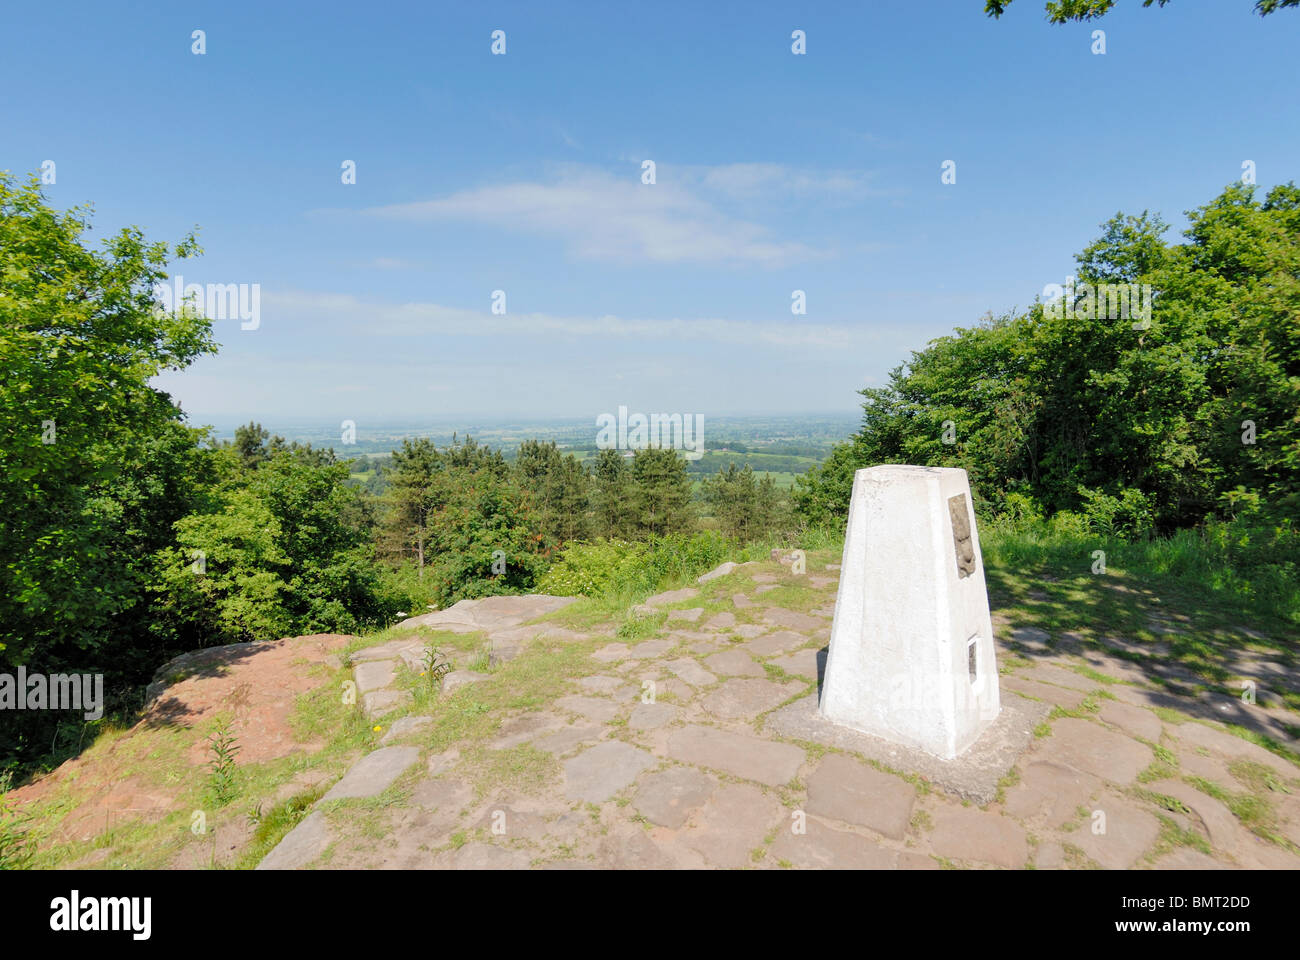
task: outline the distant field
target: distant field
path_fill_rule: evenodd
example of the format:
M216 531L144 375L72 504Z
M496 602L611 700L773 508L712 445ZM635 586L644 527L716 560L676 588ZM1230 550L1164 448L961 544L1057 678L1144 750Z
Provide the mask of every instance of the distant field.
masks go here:
M771 476L779 488L787 491L794 486L795 478L822 463L834 445L847 439L858 427L856 418L844 416L705 418L703 455L687 463L693 490L698 493L701 480L726 469L729 464L748 465L758 474ZM588 467L600 452L595 445L595 428L590 421L529 423L467 423L455 427L357 423L356 443L344 445L332 426L264 426L287 439L333 449L342 457L355 460L352 481L379 493L378 464L408 437L427 437L441 448L468 435L480 443L499 449L511 461L523 439L554 441L561 451L572 454Z

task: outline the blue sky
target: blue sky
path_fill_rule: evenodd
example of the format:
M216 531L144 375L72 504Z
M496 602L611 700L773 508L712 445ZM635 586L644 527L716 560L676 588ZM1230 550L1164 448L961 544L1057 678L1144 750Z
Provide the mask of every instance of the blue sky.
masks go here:
M221 353L160 381L199 423L251 416L273 425L307 418L403 421L468 416L591 417L618 409L727 415L855 411L859 389L950 328L1030 303L1046 284L1064 282L1076 254L1115 212L1159 211L1181 230L1182 211L1208 201L1252 159L1262 188L1297 178L1296 88L1300 11L1255 17L1250 0L1178 0L1158 11L1128 0L1095 24L1050 26L1038 0L1017 0L999 22L984 17L981 0L885 0L848 4L701 3L406 4L52 3L11 6L0 37L0 168L25 174L54 159L58 180L46 190L56 206L95 202L97 236L136 223L153 239L175 239L197 224L206 255L173 267L187 282L260 284L260 327L217 321ZM491 55L491 31L506 31L506 55ZM791 54L792 30L806 31L807 55ZM791 315L793 290L806 291L807 315ZM492 291L506 291L506 315L490 313ZM1106 30L1106 55L1091 53L1093 29ZM356 161L356 184L341 184L342 161ZM206 31L206 54L192 54L192 30ZM641 184L642 161L656 162L656 184ZM940 183L943 161L956 162L956 184Z

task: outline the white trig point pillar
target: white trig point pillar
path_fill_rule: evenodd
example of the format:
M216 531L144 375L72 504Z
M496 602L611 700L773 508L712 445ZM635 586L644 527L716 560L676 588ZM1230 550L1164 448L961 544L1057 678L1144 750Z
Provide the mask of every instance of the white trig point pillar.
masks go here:
M1000 713L999 686L986 586L968 479L965 470L904 465L884 465L856 471L820 709L825 719L950 760L971 746Z

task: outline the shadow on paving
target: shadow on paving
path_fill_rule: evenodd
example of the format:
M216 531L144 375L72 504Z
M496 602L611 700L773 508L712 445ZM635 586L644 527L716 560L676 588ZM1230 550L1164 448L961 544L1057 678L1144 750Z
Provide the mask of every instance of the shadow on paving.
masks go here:
M1137 585L1131 577L1112 575L1059 575L1046 564L1031 572L985 568L993 617L1013 633L1006 643L1018 655L1032 662L1065 654L1080 656L1101 675L1118 661L1137 671L1148 686L1147 705L1175 710L1190 716L1238 726L1268 739L1272 746L1296 754L1296 738L1300 730L1300 650L1283 625L1270 623L1268 634L1240 625L1251 616L1212 594L1198 595L1168 584ZM1243 701L1243 681L1254 681L1256 705ZM1045 632L1040 641L1032 627Z

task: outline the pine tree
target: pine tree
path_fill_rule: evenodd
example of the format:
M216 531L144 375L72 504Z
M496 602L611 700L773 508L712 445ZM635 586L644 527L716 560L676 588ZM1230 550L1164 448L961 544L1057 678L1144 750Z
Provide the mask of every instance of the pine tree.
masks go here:
M645 448L636 451L631 466L633 484L632 501L635 506L635 521L642 535L664 536L670 533L688 531L695 525L691 504L691 486L686 471L686 462L671 448Z

